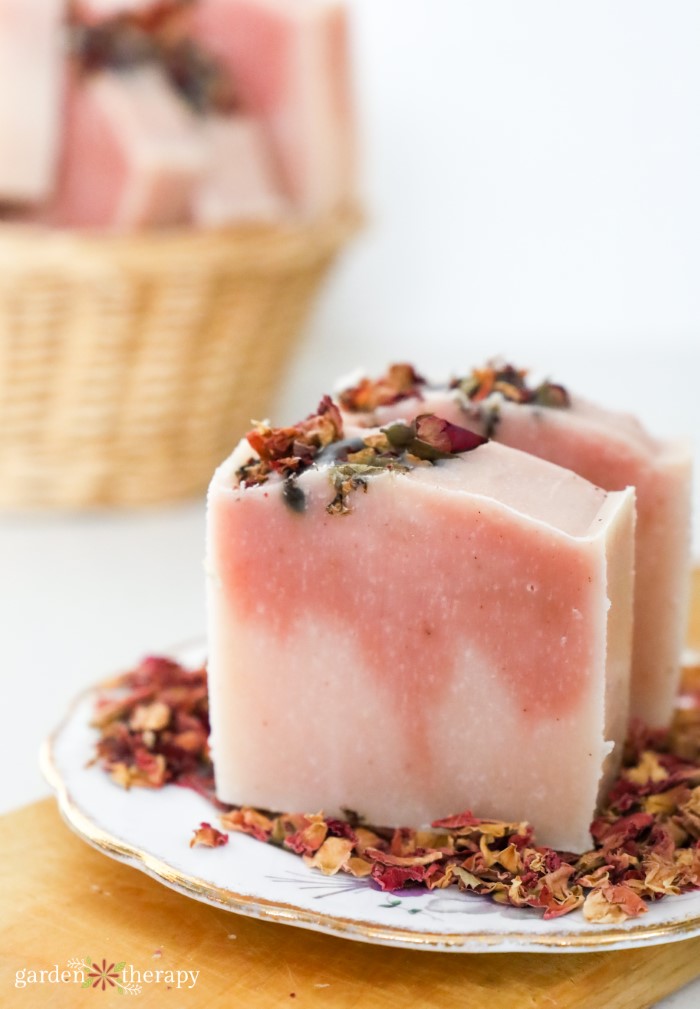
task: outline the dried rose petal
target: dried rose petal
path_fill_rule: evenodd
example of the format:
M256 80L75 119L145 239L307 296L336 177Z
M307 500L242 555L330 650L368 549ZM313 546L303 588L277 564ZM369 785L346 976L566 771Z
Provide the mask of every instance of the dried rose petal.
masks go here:
M473 450L486 443L488 439L476 433L460 427L432 414L421 414L410 423L396 422L382 429L393 449L399 453L408 453L418 459L431 462L449 458L453 455Z
M470 827L479 825L482 821L473 815L470 810L463 813L454 815L437 820L432 821L431 826L450 830L458 830L463 827Z
M358 856L351 856L343 867L345 871L358 878L364 878L371 875L373 866L371 862Z
M583 914L586 920L602 924L618 924L632 917L636 917L647 912L648 908L644 901L628 886L621 884L616 885L606 884L597 889L590 892L583 903Z
M336 404L326 395L322 399L316 412L295 426L284 428L271 428L265 424L259 424L246 435L248 442L259 458L251 460L239 469L237 475L242 484L263 483L271 472L277 472L285 476L297 475L310 465L320 450L344 437L342 418Z
M321 815L314 817L309 817L307 825L284 838L284 845L297 854L310 855L317 851L323 844L328 834L328 826Z
M422 414L415 418L416 435L417 439L448 455L462 453L472 450L486 443L488 439L475 432L451 423L446 420L430 414Z
M421 396L421 387L425 385L425 381L410 364L399 363L390 366L386 374L375 380L363 378L353 387L343 390L339 397L340 403L345 410L353 412L372 412L379 407L392 405L406 398Z
M190 848L195 846L216 847L222 846L227 844L229 840L228 834L222 832L207 822L202 822L199 827L194 830L193 836L189 843Z
M545 381L534 389L527 385L527 370L517 369L511 365L498 362L490 362L483 368L475 368L468 376L453 381L452 386L459 389L468 400L475 403L481 403L494 393L498 393L508 401L516 403L530 403L549 408L568 408L572 404L565 386Z
M272 834L274 826L273 820L256 810L247 807L243 807L224 813L221 818L222 825L232 830L248 834L259 840L268 841Z
M158 731L166 727L170 721L171 717L171 711L169 706L160 701L155 701L148 705L138 705L134 710L129 720L129 726L132 731Z
M385 891L394 891L399 890L408 885L424 884L426 877L426 867L422 866L399 867L393 866L386 866L375 862L372 869L372 877L379 888Z
M364 853L365 857L373 860L376 864L399 867L424 866L434 862L442 860L443 856L442 852L438 851L423 852L419 851L412 855L406 856L398 856L372 848L367 848Z
M304 862L310 867L320 869L324 875L334 875L348 863L353 849L353 842L345 838L329 837L322 844L313 856L305 855Z

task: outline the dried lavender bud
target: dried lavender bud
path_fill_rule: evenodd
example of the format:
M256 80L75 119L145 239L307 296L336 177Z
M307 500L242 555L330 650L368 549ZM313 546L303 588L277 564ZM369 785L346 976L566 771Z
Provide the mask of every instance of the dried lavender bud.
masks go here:
M282 491L283 499L289 508L296 513L301 514L306 510L306 497L303 490L299 487L295 477L288 477L284 482Z

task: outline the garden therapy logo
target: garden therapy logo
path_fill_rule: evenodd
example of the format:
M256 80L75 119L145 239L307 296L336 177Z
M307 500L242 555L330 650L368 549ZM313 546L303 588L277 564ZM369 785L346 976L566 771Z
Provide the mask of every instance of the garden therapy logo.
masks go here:
M121 977L122 972L126 966L126 961L108 963L104 957L100 966L89 957L85 957L83 961L75 960L68 961L68 968L77 971L83 970L85 978L82 983L83 988L91 987L105 991L107 987L116 988L119 993L140 994L141 986L131 981L127 981Z
M97 991L113 990L120 994L139 995L145 985L159 984L170 988L195 988L200 971L163 968L140 969L124 961L115 961L105 957L95 961L89 957L70 959L62 969L58 963L44 969L22 968L15 972L15 988L24 988L38 984L74 984L86 989L90 988Z

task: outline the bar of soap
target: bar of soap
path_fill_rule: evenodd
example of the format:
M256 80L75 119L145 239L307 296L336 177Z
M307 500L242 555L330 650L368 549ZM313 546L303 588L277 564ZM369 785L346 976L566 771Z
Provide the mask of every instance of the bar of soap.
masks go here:
M244 111L258 118L265 128L275 159L283 192L302 213L309 215L319 214L351 199L355 172L354 130L350 89L346 14L342 5L314 0L201 0L194 8L195 36L227 67Z
M171 87L161 71L154 67L143 67L122 72L107 70L74 80L69 89L66 116L64 147L57 191L46 214L51 224L62 226L123 230L177 224L189 219L195 191L203 175L205 160L204 146L195 117Z
M220 227L238 222L274 220L283 215L284 203L275 187L274 176L265 139L258 123L245 115L211 115L204 117L201 128L206 153L205 170L194 196L193 218L195 223L207 227Z
M454 388L427 386L409 366L401 365L386 374L383 389L370 382L340 394L346 422L352 425L383 424L400 417L411 418L423 412L435 412L455 423L488 434L497 441L568 468L606 490L620 490L628 486L636 487L637 507L635 613L630 716L654 728L665 728L671 723L678 687L689 605L692 471L692 453L688 441L654 439L633 416L600 407L547 382L531 391L524 384L524 373L502 368L500 383L492 368L476 370ZM522 391L533 400L519 402ZM492 392L481 398L496 377Z
M632 611L634 492L607 493L567 470L493 442L429 463L401 452L366 462L378 449L336 440L319 451L314 445L296 477L260 473L250 442L244 440L213 477L208 496L209 693L217 795L226 802L286 811L324 811L331 816L349 808L380 824L414 826L469 808L478 815L534 822L539 841L566 850L586 850L596 805L618 767L627 723ZM271 433L296 453L309 430ZM354 464L341 462L352 448Z
M120 16L134 14L142 14L158 6L157 0L74 0L73 5L78 20L84 24L98 24Z
M52 187L58 151L59 131L59 114L63 81L62 25L66 5L65 0L3 0L0 4L0 151L0 200L35 203L47 198Z

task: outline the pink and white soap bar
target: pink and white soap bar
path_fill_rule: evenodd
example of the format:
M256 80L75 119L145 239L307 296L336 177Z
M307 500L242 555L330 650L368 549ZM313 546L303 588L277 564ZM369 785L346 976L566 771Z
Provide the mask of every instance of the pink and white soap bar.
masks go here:
M285 205L275 186L273 172L266 140L258 123L245 115L212 115L205 116L200 126L205 152L205 170L194 194L193 213L194 223L207 227L220 227L240 222L278 219L284 214Z
M204 145L194 115L172 89L160 70L151 66L117 73L107 70L74 80L69 90L66 114L64 146L57 190L47 214L50 223L61 226L122 230L179 223L189 219L195 192L203 176L205 161Z
M157 0L74 0L74 8L76 15L76 19L85 24L95 24L124 15L143 12L156 6Z
M373 425L430 411L473 430L489 433L494 440L568 468L606 490L636 489L637 509L635 607L631 715L656 729L670 725L678 687L682 651L687 624L690 555L692 456L688 441L654 439L633 416L600 407L547 382L530 391L522 373L510 368L476 370L453 388L428 386L408 366L399 365L378 382L365 381L340 395L346 422L351 425Z
M378 449L336 440L320 450L312 446L296 476L260 471L248 440L215 473L208 496L209 692L217 795L226 802L284 811L323 811L333 816L350 807L377 824L416 826L469 808L481 816L533 822L539 842L574 851L590 847L589 827L600 797L618 768L627 723L632 611L634 492L607 493L568 471L494 442L429 463L405 453L369 462ZM296 453L305 435L271 432Z
M53 183L58 148L60 107L63 81L63 45L62 30L66 7L66 0L3 0L0 4L0 160L0 201L36 203L48 197Z
M283 192L302 213L313 215L336 207L351 198L355 171L354 130L350 83L346 13L342 5L321 0L202 0L194 7L195 35L227 67L244 111L258 118L264 127L273 152Z

